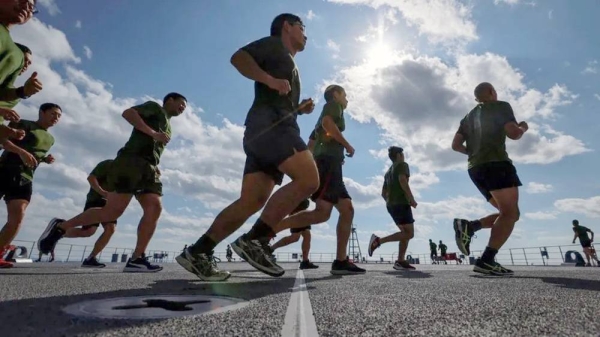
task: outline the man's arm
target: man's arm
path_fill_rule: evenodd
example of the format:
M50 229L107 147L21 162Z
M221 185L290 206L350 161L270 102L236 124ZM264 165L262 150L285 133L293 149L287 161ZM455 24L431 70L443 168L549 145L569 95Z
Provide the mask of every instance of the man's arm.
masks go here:
M574 233L574 237L572 243L574 244L578 236L577 237L577 233Z
M457 131L452 142L452 150L466 155L468 154L466 146L464 144L465 140L463 135Z
M595 240L594 239L594 232L589 229L587 230L590 234L591 232L591 241Z
M409 185L407 176L405 174L401 174L399 177L399 181L402 188L411 203L415 202L414 201L414 198L411 190Z
M264 84L268 86L271 81L272 81L273 77L260 68L260 67L253 57L246 51L242 49L238 49L232 56L230 60L231 64L238 70L238 72L247 78Z
M339 143L346 148L350 147L349 143L345 138L335 123L333 119L330 115L328 115L323 118L322 122L322 126L329 136L330 136Z
M385 182L382 188L381 195L383 199L387 202L388 198L388 192L387 185Z
M129 108L123 112L122 117L126 120L136 129L153 138L157 132L148 126L141 117L138 111L133 108Z
M521 138L524 133L525 133L526 129L518 125L515 121L510 121L512 122L509 122L504 125L504 129L506 133L507 137L513 140L517 140Z
M98 181L96 176L92 174L90 174L87 179L92 189L98 193L99 194L105 197L108 195L108 191L104 190L100 185Z

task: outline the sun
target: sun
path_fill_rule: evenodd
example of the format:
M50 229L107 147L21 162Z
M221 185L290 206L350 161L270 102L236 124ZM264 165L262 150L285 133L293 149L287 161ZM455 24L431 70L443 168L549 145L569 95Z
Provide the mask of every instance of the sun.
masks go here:
M387 44L383 42L378 42L367 49L367 61L369 65L375 68L379 68L386 67L394 63L395 58L393 49Z

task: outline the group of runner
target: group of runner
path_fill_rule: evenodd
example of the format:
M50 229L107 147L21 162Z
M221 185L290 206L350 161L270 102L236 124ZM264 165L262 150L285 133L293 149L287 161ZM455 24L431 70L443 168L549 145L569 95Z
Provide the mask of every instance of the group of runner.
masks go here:
M297 117L312 113L315 105L311 98L301 100L301 81L294 57L306 47L305 26L299 16L286 13L277 16L272 22L269 36L252 42L236 51L231 58L231 63L241 75L254 81L255 98L246 116L243 146L246 156L240 197L218 214L208 230L193 244L183 250L176 260L182 267L206 281L224 281L231 276L230 272L219 270L213 256L215 247L237 230L252 216L263 209L252 228L229 244L232 250L256 269L277 278L286 272L271 256L275 250L303 238L301 269L317 268L309 259L311 226L329 220L334 207L338 210L336 258L331 265L331 273L336 275L361 274L367 272L349 260L346 252L354 215L353 203L344 183L342 169L346 159L354 157L355 149L344 136L346 129L344 113L349 104L344 87L336 84L329 85L324 91L325 103L307 144L301 137ZM151 263L144 253L155 231L162 209L162 185L158 166L163 152L172 137L170 119L184 113L188 100L181 94L173 92L166 95L161 104L149 101L125 110L121 116L134 127L129 139L114 158L101 161L87 176L90 187L83 212L68 220L57 218L51 220L38 241L38 250L44 254L52 253L59 239L92 236L101 224L104 230L91 253L83 262L82 267L105 267L96 258L114 234L117 221L135 196L144 212L138 227L136 248L123 269L127 272L158 272L162 267ZM481 82L475 89L476 107L463 118L452 143L452 149L468 156L469 175L484 197L499 211L477 220L454 219L454 228L457 245L463 254L470 255L470 242L474 233L483 228L491 228L491 237L487 247L475 264L474 271L494 275L509 275L513 272L495 262L495 256L510 235L519 216L518 189L521 183L505 149L505 138L518 139L529 129L526 122L517 123L509 102L498 101L493 85ZM34 72L23 87L13 88L14 79L29 66L27 52L12 41L9 32L11 26L26 23L35 12L35 0L15 0L16 5L0 4L0 82L1 113L11 123L0 126L0 135L4 149L0 162L1 193L7 203L8 221L0 233L0 247L7 248L18 232L27 206L31 198L33 174L39 163L52 163L55 159L48 153L55 140L47 130L59 121L62 111L58 105L51 103L42 104L37 122L21 120L11 108L21 99L25 99L43 89ZM373 235L369 243L369 256L384 243L399 242L400 250L394 269L414 269L405 258L408 242L415 236L412 209L418 207L409 184L410 172L403 148L392 145L387 151L391 164L385 175L381 195L393 220L399 228L397 233L381 238ZM273 245L269 242L279 233L289 229L291 233ZM272 194L275 185L281 185L285 174L292 180ZM11 267L11 263L0 260L0 267ZM309 211L310 199L316 207Z

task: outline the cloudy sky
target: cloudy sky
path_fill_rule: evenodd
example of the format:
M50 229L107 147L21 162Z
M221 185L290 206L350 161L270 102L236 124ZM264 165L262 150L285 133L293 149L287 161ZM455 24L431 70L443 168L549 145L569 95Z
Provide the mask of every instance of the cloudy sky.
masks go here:
M179 91L188 97L190 109L173 121L174 136L161 161L166 205L150 249L179 250L184 244L194 242L205 230L217 213L238 196L244 159L241 143L244 119L253 96L252 83L238 74L228 61L232 53L245 44L268 34L271 19L281 12L293 12L304 17L308 38L307 49L296 57L303 83L302 98L312 97L318 102L315 114L299 117L303 136L308 137L323 104L322 89L333 82L345 86L349 96L346 136L357 151L344 167L347 185L357 207L355 222L364 253L371 233L392 233L394 226L379 195L383 173L389 165L384 149L393 144L404 147L412 172L411 183L419 204L415 212L416 237L408 249L415 254L428 251L427 239L447 241L450 251L456 251L451 223L454 217L479 218L492 210L468 179L465 156L451 152L450 145L460 119L474 106L472 91L477 82L490 81L496 86L500 99L511 102L517 119L528 121L531 130L519 141L508 141L508 147L524 185L521 192L522 217L506 247L550 246L571 243L570 221L577 217L583 225L600 231L600 187L597 156L600 98L599 49L595 35L600 10L595 0L570 1L542 0L309 0L301 1L259 0L248 2L240 0L155 2L150 6L142 0L120 2L39 0L40 14L27 24L11 31L15 40L32 48L35 62L21 82L33 71L37 71L45 89L16 108L25 119L34 119L40 103L51 101L62 105L65 114L54 130L56 164L41 167L36 174L33 199L18 240L37 240L50 217L72 217L82 209L88 187L85 177L97 162L114 156L132 129L120 115L126 108L150 99L159 100L169 91ZM133 247L140 208L132 204L120 222L110 247ZM313 227L313 252L334 252L336 212L328 223ZM472 245L474 249L484 248L490 233L482 231ZM93 239L65 239L63 243L92 244ZM396 252L397 246L390 244L379 249L382 254ZM299 252L299 243L281 250ZM227 241L216 248L224 251Z

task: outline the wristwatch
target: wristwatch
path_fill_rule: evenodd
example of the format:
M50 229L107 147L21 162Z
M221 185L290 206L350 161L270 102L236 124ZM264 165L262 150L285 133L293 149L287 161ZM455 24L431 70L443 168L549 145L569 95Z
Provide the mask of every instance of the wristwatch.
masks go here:
M24 99L28 99L30 96L25 95L24 88L24 86L22 86L16 89L16 94L19 98Z

